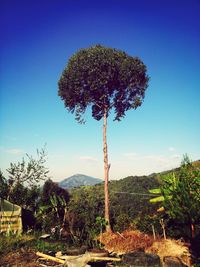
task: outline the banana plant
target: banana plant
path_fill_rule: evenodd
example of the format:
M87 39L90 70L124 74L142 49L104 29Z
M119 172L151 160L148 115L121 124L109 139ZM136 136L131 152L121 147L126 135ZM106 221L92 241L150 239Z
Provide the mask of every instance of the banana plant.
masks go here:
M172 197L172 193L177 186L177 180L174 172L169 174L162 178L163 182L164 182L162 187L160 188L150 189L149 192L153 194L156 194L157 196L150 199L151 204L152 203L156 203L160 202L163 203L166 199L170 200ZM162 212L160 211L164 211L164 207L162 205L157 211Z

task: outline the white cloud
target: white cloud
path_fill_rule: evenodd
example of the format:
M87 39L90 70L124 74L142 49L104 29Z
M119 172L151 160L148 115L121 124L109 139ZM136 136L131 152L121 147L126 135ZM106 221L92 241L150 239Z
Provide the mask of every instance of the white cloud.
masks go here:
M174 152L176 149L174 147L170 147L167 149L171 152Z
M138 156L138 154L133 152L125 152L127 153L123 153L122 156L127 158L130 159L136 159Z
M123 156L127 158L125 159L132 160L141 160L139 161L148 160L158 162L166 162L166 158L164 156L160 155L140 155L136 153L128 152L129 153L124 153Z
M98 161L95 157L89 156L81 156L78 158L82 161L93 162L98 162Z
M182 156L178 154L174 154L170 157L173 159L180 159L181 157Z
M166 163L167 161L167 160L164 156L160 155L156 156L158 155L148 155L141 157L141 159L145 159L161 163Z

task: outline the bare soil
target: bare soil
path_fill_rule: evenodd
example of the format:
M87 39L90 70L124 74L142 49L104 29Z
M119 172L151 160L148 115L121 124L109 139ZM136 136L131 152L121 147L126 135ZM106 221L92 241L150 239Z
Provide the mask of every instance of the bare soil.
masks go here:
M0 266L3 267L41 267L42 265L43 264L47 266L56 266L57 264L51 261L41 260L39 258L32 249L22 249L24 248L17 250L9 253L0 257Z

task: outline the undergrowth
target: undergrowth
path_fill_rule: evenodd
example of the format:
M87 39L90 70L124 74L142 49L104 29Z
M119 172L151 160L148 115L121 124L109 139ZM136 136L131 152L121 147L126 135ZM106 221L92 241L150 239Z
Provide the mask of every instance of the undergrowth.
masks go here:
M0 255L5 254L9 252L23 248L25 249L27 248L31 248L36 251L39 251L44 253L61 251L63 252L69 248L69 245L66 243L54 240L44 240L40 239L36 236L23 234L24 235L12 235L8 236L2 235L0 237Z

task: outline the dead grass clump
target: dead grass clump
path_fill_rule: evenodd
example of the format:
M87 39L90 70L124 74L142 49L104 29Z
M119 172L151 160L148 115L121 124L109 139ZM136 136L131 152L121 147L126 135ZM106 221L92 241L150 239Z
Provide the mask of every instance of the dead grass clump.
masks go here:
M154 242L153 242L152 246L146 249L146 252L151 253L157 254L161 259L162 262L164 258L164 257L168 256L175 257L179 258L182 262L188 266L190 266L190 254L189 249L181 240L177 240L167 239L166 240L162 239Z
M122 254L139 250L144 250L152 245L153 241L153 239L149 236L140 232L140 231L127 230L121 233L103 233L99 238L99 239L103 245L104 243L104 248L110 252L114 252L118 254Z

